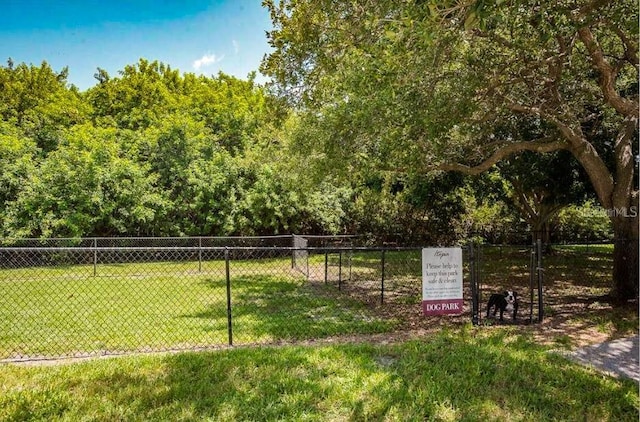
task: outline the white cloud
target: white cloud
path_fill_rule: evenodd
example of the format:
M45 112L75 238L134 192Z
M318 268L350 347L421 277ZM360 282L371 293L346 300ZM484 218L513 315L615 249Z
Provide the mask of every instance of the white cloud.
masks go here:
M220 56L216 56L215 54L205 54L200 58L194 61L193 64L193 68L196 70L200 70L200 68L212 65L221 61L224 59L224 55Z
M232 40L233 48L234 46L234 51L236 55L239 53L239 43L235 40L236 39Z

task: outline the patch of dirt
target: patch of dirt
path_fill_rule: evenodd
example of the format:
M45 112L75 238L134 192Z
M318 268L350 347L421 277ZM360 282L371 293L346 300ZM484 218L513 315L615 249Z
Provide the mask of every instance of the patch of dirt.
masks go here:
M638 301L633 301L621 306L614 306L607 302L602 295L604 290L572 283L569 287L553 286L544 290L544 314L542 323L538 323L538 310L537 295L533 299L533 307L530 295L521 295L518 318L515 323L505 317L505 321L501 322L491 318L486 318L486 303L480 303L480 320L477 330L503 326L516 327L524 333L529 333L541 344L555 346L580 347L620 338L637 333L639 325L638 312ZM391 333L361 336L361 335L341 337L329 342L343 342L366 341L384 344L423 337L446 328L459 328L471 323L471 304L469 300L465 302L462 315L425 317L422 312L420 300L421 292L414 282L388 280L387 290L382 295L379 281L361 280L349 280L341 283L340 290L333 293L347 296L365 303L376 316L382 319L393 319L399 321L398 329ZM492 286L484 284L484 293L503 290L504 286L500 284ZM467 285L463 296L468 299L471 295Z

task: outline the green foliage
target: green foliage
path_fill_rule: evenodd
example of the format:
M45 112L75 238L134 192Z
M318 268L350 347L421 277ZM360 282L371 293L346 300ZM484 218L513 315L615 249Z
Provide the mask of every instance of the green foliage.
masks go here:
M470 180L457 174L449 174L445 173L402 177L394 174L387 174L371 175L363 180L354 181L352 205L349 209L349 223L350 231L388 242L395 242L403 245L414 244L451 244L462 238L457 222L470 211L468 199L471 195Z
M563 150L571 153L586 175L602 208L638 210L640 196L637 183L638 125L640 114L638 91L638 10L636 2L625 0L610 2L565 0L543 3L536 0L496 1L392 1L268 0L263 3L270 9L274 29L267 34L273 50L263 62L262 71L272 78L272 92L296 106L304 129L299 140L306 155L318 156L321 169L330 166L369 176L372 169L409 176L437 170L455 171L476 175L520 152L546 153ZM554 167L540 168L547 181L520 169L520 180L535 183L518 202L531 227L549 237L549 221L566 202L557 191L545 201L535 199L552 178L561 185L565 174L551 174ZM639 261L636 241L629 247L617 243L613 273L616 286L613 293L622 301L637 297ZM615 215L611 217L616 238L639 239L638 214L631 218Z
M27 178L34 170L39 151L35 143L21 133L19 129L12 125L0 121L0 169L3 169L0 173L0 216L4 216L9 202L15 201ZM2 227L0 227L0 233L2 233Z
M526 0L509 3L476 1L461 4L457 2L335 2L301 1L265 2L271 11L274 28L268 35L274 50L263 63L262 70L274 79L272 90L302 110L302 151L317 153L320 159L338 168L368 171L372 168L407 174L421 174L435 168L470 169L452 164L462 162L472 167L506 158L517 151L569 150L585 171L604 207L615 201L629 203L635 194L634 188L615 190L613 180L621 178L618 187L633 179L633 166L628 166L634 130L630 123L638 119L637 96L637 8L629 1L600 4L560 2L545 6ZM606 66L593 70L599 53L606 57L613 72L603 76ZM604 79L614 80L615 92L605 91ZM616 153L613 138L619 133L624 134ZM531 123L525 134L518 127L523 120ZM598 44L591 46L586 27Z
M56 73L46 62L39 66L12 63L0 68L0 199L1 236L27 236L192 235L271 234L305 230L336 233L344 230L345 210L349 190L334 184L330 187L298 183L306 169L295 167L287 155L281 125L289 112L255 83L253 77L243 80L222 74L212 77L183 74L160 62L141 59L138 63L126 66L114 78L100 68L96 73L97 85L82 94L66 83L67 69Z
M560 212L556 220L556 227L562 238L572 241L591 240L609 240L613 238L613 234L610 217L607 214L606 210L597 205L594 201L588 201L581 205L571 205Z
M239 226L246 233L260 234L275 233L281 233L291 231L290 222L297 217L299 204L298 193L292 190L288 190L285 180L268 165L263 165L254 163L252 168L247 169L251 172L248 179L254 178L255 182L246 187L244 202L243 222Z
M480 187L475 183L471 183L462 191L461 200L464 205L465 212L453 221L457 236L461 239L473 239L479 242L484 242L492 244L508 243L513 234L520 235L527 232L527 226L515 212L504 201L489 196L484 183ZM494 172L493 177L499 177Z
M548 76L561 41L576 34L576 23L566 14L568 3L542 9L524 0L505 6L504 2L362 2L302 1L265 2L276 25L268 37L275 49L261 67L275 82L265 89L250 77L245 81L221 73L212 77L184 74L160 62L142 59L113 75L97 68L95 86L82 94L67 84L67 70L55 71L45 62L39 66L9 63L0 69L0 213L3 235L28 236L270 234L292 232L340 233L345 231L370 233L388 240L448 242L477 233L489 237L517 220L501 203L513 189L500 178L516 180L530 192L553 191L552 205L574 202L585 180L612 180L618 161L613 140L623 120L618 112L600 99L599 81L583 42L576 41L553 92ZM576 121L611 174L602 179L563 169L564 157L534 160L524 153L502 164L498 182L491 184L430 171L435 167L461 159L475 166L507 144L562 138L563 132L553 118L559 110ZM621 59L615 86L625 100L634 97L637 77L622 58L628 52L621 36L638 28L627 15L629 2L603 7L604 20L591 25L605 49ZM550 103L549 112L523 118L509 106L531 99L530 107ZM621 24L619 32L611 28L607 19ZM570 186L568 194L555 188Z
M45 61L39 66L22 64L15 66L10 59L7 66L0 67L0 117L3 121L16 125L28 137L34 139L41 150L45 154L55 149L60 139L60 131L65 127L84 122L90 109L89 105L83 101L80 94L75 88L66 86L66 80L68 73L68 68L56 73Z
M178 99L170 89L170 87L177 91L181 88L179 72L157 61L150 62L141 58L136 65L127 65L120 73L120 77L112 78L104 71L99 68L96 78L99 83L87 92L88 101L93 105L92 119L97 125L116 125L117 127L135 130L147 128L177 109Z
M164 120L175 115L201 123L208 132L216 136L220 144L230 151L241 152L251 144L252 137L264 122L265 116L265 98L260 87L251 80L241 80L221 73L213 78L188 74L181 76L179 71L159 62L141 59L136 65L127 65L117 77L112 78L102 69L95 75L99 83L88 91L87 96L94 109L92 117L97 125L116 126L123 129L142 130L163 124Z
M136 233L152 226L156 210L162 207L162 198L154 187L154 178L138 163L125 156L117 142L117 132L113 129L98 129L84 124L66 131L63 144L49 154L28 176L16 199L10 205L5 222L5 229L12 236L77 237L91 233L105 235L116 233Z

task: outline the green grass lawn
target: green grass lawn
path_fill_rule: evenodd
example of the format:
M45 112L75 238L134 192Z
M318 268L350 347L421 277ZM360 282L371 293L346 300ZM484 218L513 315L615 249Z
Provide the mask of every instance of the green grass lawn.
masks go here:
M81 363L42 367L0 365L0 421L148 420L152 421L239 420L368 420L417 421L430 420L453 421L638 421L638 385L631 381L614 379L572 363L508 329L487 333L465 329L456 332L444 332L431 337L392 345L349 345L248 348L209 352L102 359Z
M196 262L172 262L99 265L94 277L93 266L74 266L50 268L31 268L0 271L0 358L112 353L139 350L164 350L228 344L227 293L224 261L209 261L200 265ZM235 344L314 338L340 334L380 332L393 327L393 321L382 321L370 314L363 305L342 295L335 294L332 286L306 284L302 275L291 272L289 259L264 259L251 261L232 261L231 266L231 295L233 340Z

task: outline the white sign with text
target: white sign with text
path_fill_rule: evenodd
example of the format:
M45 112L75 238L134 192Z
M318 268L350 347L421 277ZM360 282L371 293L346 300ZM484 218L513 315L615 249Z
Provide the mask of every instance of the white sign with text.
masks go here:
M422 253L422 275L423 281L422 286L423 298L422 302L423 312L425 316L452 314L460 314L463 310L463 281L462 248L423 248Z

